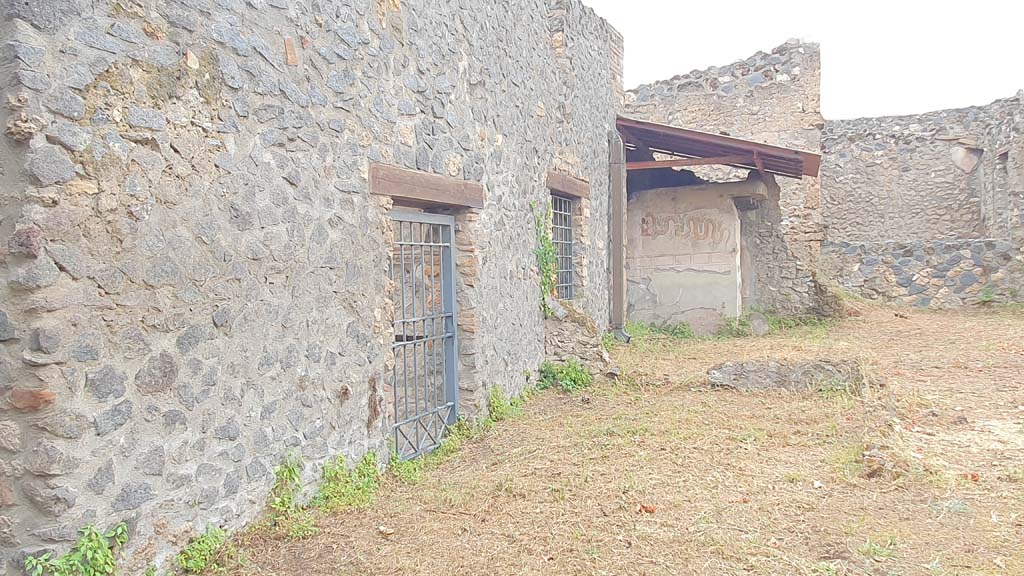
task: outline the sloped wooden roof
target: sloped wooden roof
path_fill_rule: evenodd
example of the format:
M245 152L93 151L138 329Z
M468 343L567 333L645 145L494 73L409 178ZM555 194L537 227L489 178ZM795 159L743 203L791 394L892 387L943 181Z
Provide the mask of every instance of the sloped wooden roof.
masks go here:
M819 154L765 144L737 138L622 117L617 118L617 127L628 149L647 148L652 152L675 157L669 160L658 160L627 163L627 170L680 167L719 164L799 179L805 176L817 177L822 159Z

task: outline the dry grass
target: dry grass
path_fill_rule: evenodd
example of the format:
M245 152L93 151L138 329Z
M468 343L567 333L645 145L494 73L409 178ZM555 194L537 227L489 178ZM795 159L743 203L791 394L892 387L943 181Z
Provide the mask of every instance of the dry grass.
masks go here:
M1024 312L1013 310L912 314L906 320L880 308L832 327L801 328L763 338L702 342L650 339L613 351L627 376L617 383L602 382L589 392L589 401L552 392L537 395L520 417L465 445L457 456L414 486L388 480L373 507L321 518L321 534L305 541L255 540L240 543L245 562L235 569L240 574L558 574L761 574L765 575L1024 574L1024 323ZM806 357L859 358L885 385L858 399L844 394L742 393L702 389L702 375L709 366L727 360ZM896 464L896 473L868 478L863 453L873 450Z

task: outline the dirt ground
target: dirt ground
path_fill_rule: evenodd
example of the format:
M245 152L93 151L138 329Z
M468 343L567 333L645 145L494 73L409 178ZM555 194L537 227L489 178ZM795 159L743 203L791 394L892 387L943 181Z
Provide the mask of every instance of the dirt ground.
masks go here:
M1024 574L1024 309L958 312L908 312L904 319L887 309L873 309L835 325L797 328L764 337L694 342L652 336L612 352L624 375L618 382L600 382L584 394L566 395L551 391L533 396L522 416L499 424L414 485L387 480L372 507L319 518L320 535L297 541L254 539L241 543L239 574L413 574L762 575ZM703 372L720 361L758 358L856 358L884 385L858 397L834 391L798 393L744 393L704 388Z

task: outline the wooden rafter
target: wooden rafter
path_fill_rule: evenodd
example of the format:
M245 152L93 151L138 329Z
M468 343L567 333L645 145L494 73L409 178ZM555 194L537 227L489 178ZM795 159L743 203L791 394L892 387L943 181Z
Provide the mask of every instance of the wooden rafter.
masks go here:
M699 158L685 158L637 162L632 162L627 164L627 170L639 170L664 168L687 167L718 164L727 165L738 164L755 165L755 159L748 155L738 155L736 156L726 156Z
M765 169L763 161L761 157L760 152L755 151L753 156L753 160L756 167L763 181L767 181L768 177L767 173Z

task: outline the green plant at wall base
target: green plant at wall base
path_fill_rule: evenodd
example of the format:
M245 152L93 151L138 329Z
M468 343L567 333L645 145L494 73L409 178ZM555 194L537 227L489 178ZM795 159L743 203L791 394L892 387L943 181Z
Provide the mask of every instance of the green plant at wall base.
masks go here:
M606 351L611 351L615 345L616 339L614 334L610 332L607 332L602 335L602 345Z
M393 453L388 467L388 473L397 480L410 484L416 484L422 481L426 472L455 454L461 447L463 443L484 433L498 422L519 416L533 389L527 387L520 396L508 398L500 386L496 385L490 388L488 400L489 412L488 418L474 425L462 418L449 427L447 434L441 444L430 453L415 459L403 460L397 453ZM533 376L528 370L526 374L528 382Z
M995 299L996 292L996 288L993 284L988 284L982 288L979 294L978 299L980 303L987 304L992 303Z
M549 224L552 218L550 205L542 214L538 212L536 204L531 203L531 207L535 213L535 224L537 239L536 255L541 285L541 306L546 318L551 316L551 310L545 298L555 293L557 273L557 256L551 235Z
M500 385L493 385L490 390L488 399L489 415L489 420L491 423L498 422L515 417L521 414L523 401L522 397L514 398L509 399Z
M203 534L193 539L189 543L176 557L176 563L188 574L198 574L208 570L216 571L219 567L216 562L216 558L227 540L227 532L220 528L209 526Z
M643 338L651 336L658 336L682 340L695 339L696 336L691 327L686 323L682 323L672 326L662 327L640 323L629 323L626 328L626 332L632 337L639 338Z
M32 576L110 576L115 574L115 551L128 542L128 527L122 522L107 532L102 532L92 524L80 529L80 536L71 551L61 557L53 559L50 552L38 557L28 557L25 562L25 569Z
M572 392L584 389L592 383L593 379L592 375L576 359L570 359L563 363L559 364L545 361L540 368L540 382L537 389L557 388L564 392Z
M323 471L323 478L320 490L313 502L314 506L326 511L330 511L367 506L375 501L380 473L375 452L368 452L353 470L349 470L344 457L340 456L325 465Z
M300 457L293 454L286 457L282 463L274 468L275 484L271 491L269 506L273 511L275 517L288 515L297 508L296 497L300 487L300 475L303 464Z

